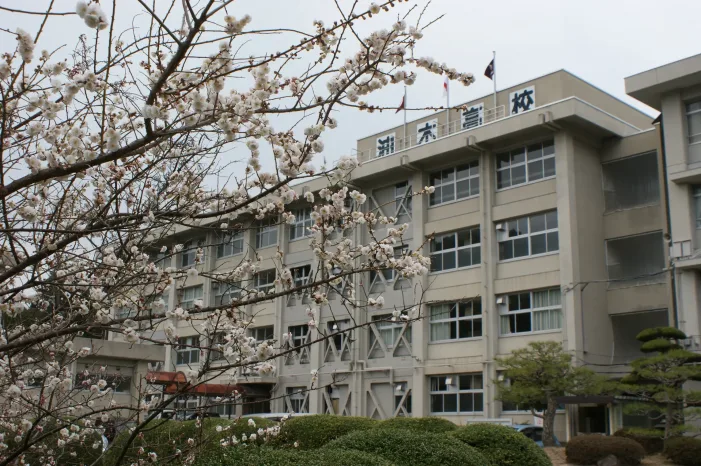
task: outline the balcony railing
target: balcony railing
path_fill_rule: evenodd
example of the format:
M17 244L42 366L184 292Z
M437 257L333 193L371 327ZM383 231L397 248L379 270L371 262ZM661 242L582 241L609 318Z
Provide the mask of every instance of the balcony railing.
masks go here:
M410 134L405 137L399 137L395 138L394 151L390 153L378 157L376 146L368 150L357 153L357 157L360 162L365 162L377 158L390 156L407 149L421 145L427 144L434 141L454 134L471 130L488 123L503 119L506 115L505 110L505 106L503 105L494 108L484 110L483 122L479 125L465 127L461 118L447 124L437 125L436 130L436 139L428 142L419 143L419 140L416 134ZM398 130L402 133L402 126Z

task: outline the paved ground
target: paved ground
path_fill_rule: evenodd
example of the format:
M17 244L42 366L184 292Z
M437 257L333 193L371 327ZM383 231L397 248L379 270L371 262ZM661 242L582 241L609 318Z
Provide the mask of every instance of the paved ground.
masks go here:
M566 461L565 448L546 448L545 450L552 461L554 466L571 466ZM643 458L641 465L646 466L673 466L673 463L668 462L662 455L654 455Z

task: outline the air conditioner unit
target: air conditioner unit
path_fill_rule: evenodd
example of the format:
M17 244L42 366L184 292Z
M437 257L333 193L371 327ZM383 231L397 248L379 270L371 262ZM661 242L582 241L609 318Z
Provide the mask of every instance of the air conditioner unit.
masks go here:
M504 297L497 297L496 300L496 304L504 304L505 302L505 301Z
M498 223L496 226L496 230L499 231L505 231L505 224L503 223Z

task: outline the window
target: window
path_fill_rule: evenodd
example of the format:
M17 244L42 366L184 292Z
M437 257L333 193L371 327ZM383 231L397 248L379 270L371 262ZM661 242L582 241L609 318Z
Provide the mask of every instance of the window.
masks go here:
M297 288L308 284L311 276L311 265L303 265L305 266L295 267L290 270L292 275L293 283L293 287Z
M327 328L328 334L333 336L330 340L326 340L328 346L332 340L335 346L337 351L344 351L344 344L350 337L350 332L343 332L350 327L350 320L341 320L339 321L332 321L327 323Z
M389 283L393 282L397 276L395 269L390 268L377 271L374 270L370 271L370 292L373 293L385 291L385 287L383 281L380 277L381 275L384 280L384 282ZM408 246L401 246L393 248L393 257L396 259L400 259L406 254L408 254ZM400 278L400 280L405 281L408 286L409 284L408 280Z
M301 209L294 212L295 217L295 221L290 225L290 241L303 238L311 234L308 229L312 226L311 209L306 207L305 209Z
M398 224L402 224L411 221L412 207L412 188L408 181L404 181L395 185L394 192L396 218Z
M498 298L497 302L501 317L501 334L504 335L560 329L562 328L561 293L559 288L529 292L518 293Z
M241 293L241 282L228 283L213 281L212 286L213 305L218 306L230 304L234 300L239 300Z
M86 390L97 383L101 378L107 382L107 387L111 388L116 393L129 393L132 385L132 377L129 375L124 375L119 373L109 374L87 374L83 371L76 373L75 382L76 386Z
M457 375L436 376L430 377L430 413L437 414L478 413L483 411L483 376L480 374L455 374Z
M181 253L181 268L190 267L196 264L199 252L199 260L197 264L202 264L204 261L204 251L205 239L199 239L197 240L191 240L184 243L182 252Z
M480 226L473 228L436 236L431 242L430 248L431 252L431 271L434 272L479 265L481 261L480 236Z
M274 339L274 326L265 326L261 327L248 328L250 336L254 338L258 344L260 343Z
M290 335L289 340L292 347L299 348L307 343L308 329L310 328L305 324L303 325L289 326L288 329Z
M254 285L255 289L259 292L268 293L275 288L276 273L275 269L271 269L267 270L261 271L254 275Z
M607 163L602 165L604 181L605 208L608 212L659 203L660 197L660 186L658 172L657 154L655 151Z
M686 104L687 123L688 141L689 145L701 142L701 100L699 101L691 102Z
M221 239L221 243L217 245L217 258L219 259L243 253L244 243L244 237L242 232L236 232L238 233L224 235Z
M467 302L453 303L447 303L430 306L430 339L432 342L480 337L482 336L482 314L481 299L475 299Z
M277 243L277 235L278 227L274 218L270 218L270 219L262 221L258 226L256 233L256 249L264 248L276 245Z
M408 388L408 382L399 382L395 384L394 405L396 416L401 417L409 416L412 411L412 399L411 392Z
M121 307L115 309L115 318L118 319L123 319L132 318L136 316L138 311L130 307L124 306Z
M199 336L192 336L188 337L184 337L178 338L178 345L176 348L176 365L184 365L197 364L199 361L200 349Z
M194 306L196 300L202 300L203 296L203 285L188 287L182 289L182 297L180 302L180 306L184 309L192 309Z
M502 189L536 181L555 176L555 159L554 142L551 140L541 143L533 144L502 153L497 155L497 189Z
M286 394L287 402L293 413L308 413L308 397L306 393L309 390L305 387L286 387Z
M431 206L479 195L479 161L474 161L467 164L460 165L456 167L430 174L430 183L436 190L431 194L429 202Z
M615 281L608 285L612 287L632 284L654 283L664 281L665 276L664 271L665 265L663 232L662 231L609 240L606 241L606 258L608 275L609 279Z
M559 247L557 210L544 213L510 220L497 224L497 238L499 242L499 260L506 260L558 251Z
M379 335L386 347L391 350L397 342L402 331L406 326L406 328L404 335L408 342L411 343L411 324L408 324L400 320L392 321L392 315L390 314L385 315L373 316L372 319ZM370 331L369 338L369 348L373 348L375 343L376 337L374 332Z
M219 349L227 343L224 337L224 333L215 333L211 338L210 360L213 361L224 359L224 353Z

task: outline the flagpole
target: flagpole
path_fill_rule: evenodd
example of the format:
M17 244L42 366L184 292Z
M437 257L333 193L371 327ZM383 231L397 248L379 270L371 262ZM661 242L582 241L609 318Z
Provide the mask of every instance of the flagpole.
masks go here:
M408 141L407 140L407 121L406 117L407 97L407 89L405 84L404 89L404 106L403 110L404 118L404 124L403 128L404 132L404 145L403 149L407 149L409 145Z
M446 130L445 135L451 134L450 133L450 114L449 93L449 81L446 81L446 122L447 120L446 126Z
M495 117L496 119L497 105L497 93L496 72L496 53L497 52L493 51L493 97L494 107Z

